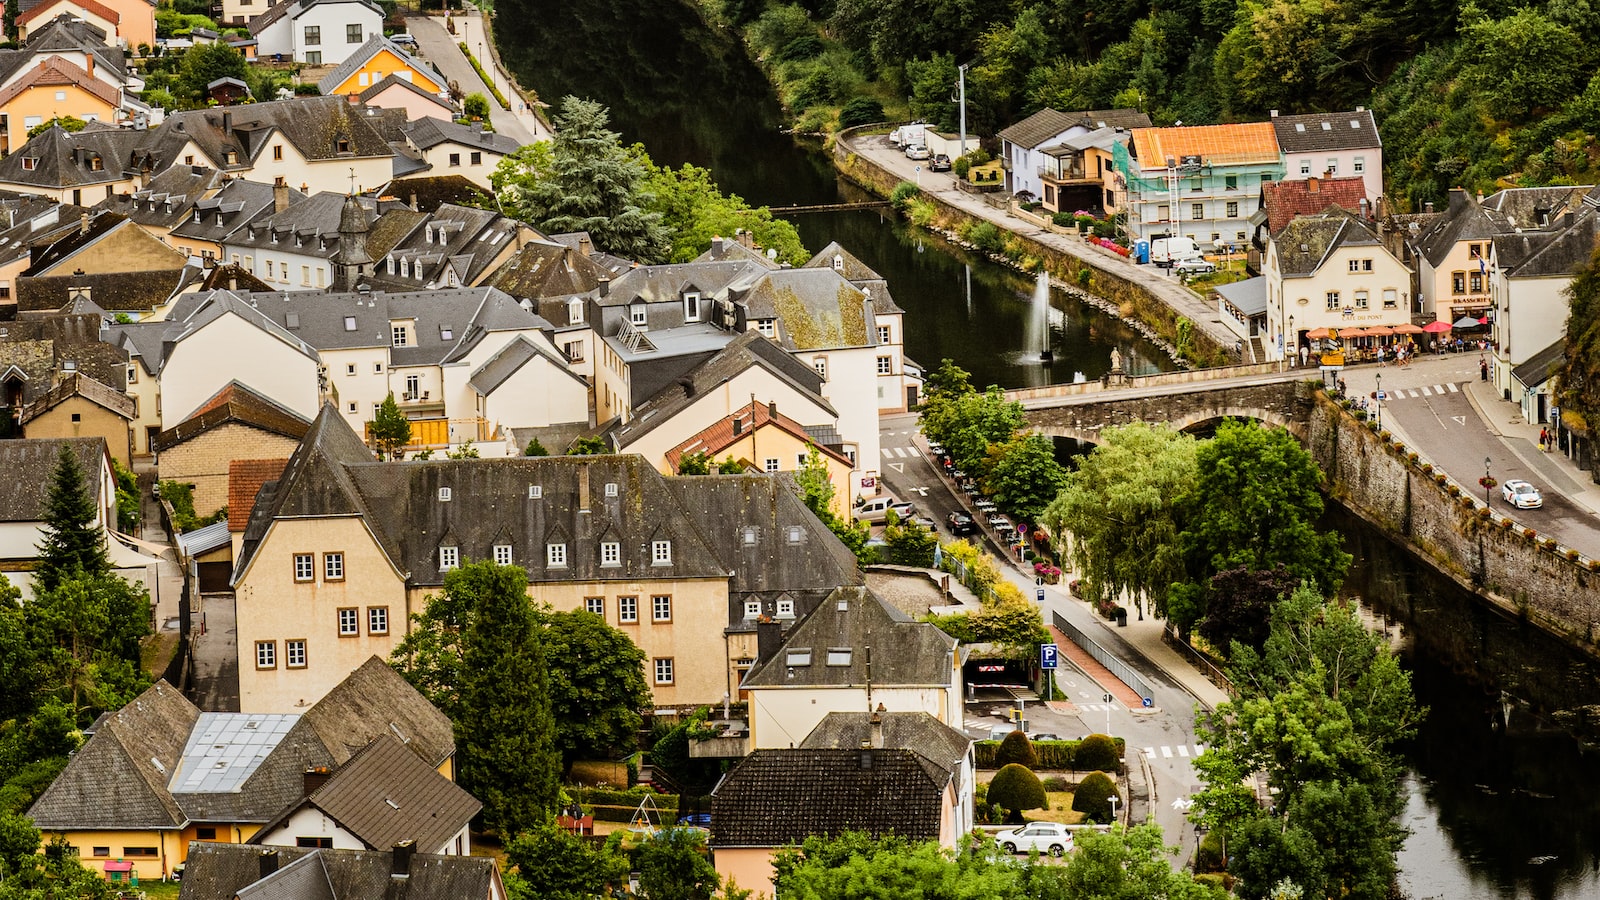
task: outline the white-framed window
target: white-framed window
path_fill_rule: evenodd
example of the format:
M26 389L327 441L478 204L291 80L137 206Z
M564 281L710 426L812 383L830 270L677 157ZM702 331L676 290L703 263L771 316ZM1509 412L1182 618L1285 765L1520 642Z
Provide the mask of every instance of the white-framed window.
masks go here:
M314 25L308 25L304 27L304 44L308 46L316 46L320 45L320 26Z
M758 600L749 600L744 602L744 619L753 619L758 618L761 614L761 602Z
M794 607L794 601L791 599L779 599L776 604L776 617L781 619L788 618L793 618L795 614Z
M332 581L343 580L345 576L344 557L342 552L329 552L324 554L324 579Z
M528 485L528 499L542 499L542 485Z
M670 622L672 618L671 603L671 595L654 595L652 599L652 622Z
M567 547L565 543L547 543L547 566L560 568L567 566Z
M892 357L888 356L880 356L876 358L877 374L882 375L892 375Z
M768 473L774 473L780 471L780 460L777 458L766 458L764 461L764 471Z
M648 322L647 310L645 304L641 303L635 303L630 305L629 311L630 317L630 323L635 326L645 326Z
M877 340L880 345L890 343L891 333L890 326L877 326L876 330L877 336Z
M338 632L340 636L353 636L359 634L359 612L357 608L341 608L337 610Z
M445 546L440 548L440 571L447 571L455 569L459 567L459 551L458 547L452 546Z
M637 623L638 619L638 598L631 596L618 597L618 617L620 623L628 624Z
M407 326L403 325L394 325L392 328L392 347L405 347L409 345L409 334Z
M613 541L606 541L601 543L601 565L605 567L613 567L621 565L620 553L620 543Z
M686 322L699 322L701 315L701 294L693 292L683 294L684 318Z
M1239 214L1239 205L1237 201L1230 201L1226 203L1226 217L1231 218L1236 218Z
M1309 176L1311 173L1311 163L1307 160L1302 160L1300 163L1300 175L1305 176Z
M674 683L674 658L655 658L654 663L654 684L669 685Z
M792 525L787 527L787 535L788 543L793 544L800 544L803 538L803 530L801 526L796 525Z
M1353 158L1353 172L1356 174L1362 174L1365 170L1365 158L1358 156Z
M1397 290L1393 288L1387 288L1383 290L1382 299L1384 309L1393 309L1397 308Z
M758 332L765 337L770 338L774 337L774 321L771 319L761 319L756 321L756 327Z
M451 502L453 494L451 487L439 487L437 494L438 500L441 502Z
M604 496L608 498L616 498L619 494L619 485L613 482L609 482L604 485Z
M826 382L828 375L828 361L826 356L817 356L813 358L812 363L814 369Z
M1360 260L1356 259L1350 259L1348 262L1348 271L1354 273L1360 271Z
M346 25L346 35L347 43L352 44L361 44L364 40L362 24L357 23L352 23Z
M314 554L294 554L294 578L296 582L308 582L315 579L315 569Z
M287 668L303 668L307 666L306 655L306 641L302 639L285 640L285 664Z
M587 597L584 602L586 611L597 615L604 616L605 601L605 597Z
M651 553L652 565L670 565L672 562L672 557L671 544L669 540L657 540L652 542Z
M584 320L584 305L582 299L574 297L568 301L568 311L569 325L573 325L582 324Z
M256 668L261 669L269 669L276 668L276 641L256 641L255 645L256 657Z
M1369 293L1365 290L1354 290L1354 304L1357 309L1367 309L1369 306Z
M1335 157L1331 157L1327 159L1326 171L1329 176L1335 176L1338 172L1339 160Z
M389 612L387 607L368 607L369 634L387 634L389 630Z
M1341 293L1338 291L1328 291L1325 295L1326 310L1336 310L1340 308L1341 304Z
M512 564L512 547L507 544L498 544L493 546L493 556L495 564L504 566Z
M405 389L406 399L413 400L420 399L421 394L420 387L420 376L415 374L405 376Z

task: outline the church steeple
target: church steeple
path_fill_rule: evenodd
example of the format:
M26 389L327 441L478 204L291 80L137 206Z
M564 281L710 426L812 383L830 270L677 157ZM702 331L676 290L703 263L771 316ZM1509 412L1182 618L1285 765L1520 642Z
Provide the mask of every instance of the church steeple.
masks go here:
M333 288L338 291L349 291L355 289L369 266L374 262L367 249L367 240L371 225L368 211L356 195L352 194L345 199L341 212L338 234L338 248L333 259L335 269Z

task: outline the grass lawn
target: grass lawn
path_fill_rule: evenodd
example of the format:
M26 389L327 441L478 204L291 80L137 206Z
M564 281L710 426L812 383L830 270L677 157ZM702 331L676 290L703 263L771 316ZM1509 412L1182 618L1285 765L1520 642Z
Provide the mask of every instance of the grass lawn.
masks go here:
M1082 824L1086 814L1072 810L1073 792L1046 792L1048 809L1027 811L1023 816L1029 821L1045 821L1071 825Z
M179 896L181 884L177 882L148 881L150 882L141 882L138 891L150 900L176 900Z

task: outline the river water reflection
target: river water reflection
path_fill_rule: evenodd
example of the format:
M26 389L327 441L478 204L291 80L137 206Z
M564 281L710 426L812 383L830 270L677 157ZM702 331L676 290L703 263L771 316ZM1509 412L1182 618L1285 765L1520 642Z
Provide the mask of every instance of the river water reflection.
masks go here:
M1600 736L1600 668L1538 632L1503 618L1414 560L1357 518L1334 509L1328 516L1357 559L1347 588L1389 619L1420 699L1432 711L1407 751L1407 825L1413 832L1401 854L1402 884L1414 898L1600 898L1600 779L1593 771L1596 760L1573 735ZM507 64L552 104L572 92L607 104L625 141L642 141L658 163L707 165L723 187L756 203L778 205L832 203L861 197L838 179L825 154L778 131L782 115L767 83L734 42L709 30L682 0L572 0L559 4L501 0L497 26ZM907 355L931 368L947 356L973 373L974 384L1011 387L1097 377L1109 368L1110 350L1118 347L1131 371L1153 371L1170 367L1161 352L1125 324L1053 291L1051 340L1058 362L1050 368L1020 362L1034 282L877 210L805 214L794 218L806 246L815 251L835 239L887 278L896 301L906 310Z

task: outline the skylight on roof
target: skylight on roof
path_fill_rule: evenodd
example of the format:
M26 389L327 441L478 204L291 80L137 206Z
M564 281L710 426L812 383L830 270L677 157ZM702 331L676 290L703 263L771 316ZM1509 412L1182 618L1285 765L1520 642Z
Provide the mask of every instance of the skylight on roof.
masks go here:
M1325 121L1321 123L1323 130L1327 131L1331 131L1331 123Z
M344 316L344 330L347 332L352 332L357 330L357 321L355 316Z
M1297 132L1304 132L1305 130L1304 123L1296 123L1295 127Z
M798 648L790 650L786 654L786 665L791 667L808 666L811 664L811 650L808 648Z
M852 658L852 648L829 648L827 654L827 666L850 666Z

